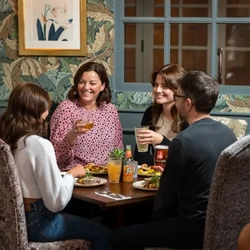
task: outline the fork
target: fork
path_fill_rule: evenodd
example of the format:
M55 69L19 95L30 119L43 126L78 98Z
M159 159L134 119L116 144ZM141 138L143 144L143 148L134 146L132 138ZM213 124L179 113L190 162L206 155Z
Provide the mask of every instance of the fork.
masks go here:
M105 189L104 193L105 191L107 195L113 195L115 197L120 198L124 198L122 196L116 193L109 191L111 190L107 187L104 187L104 191Z
M104 190L102 190L96 189L96 193L100 194L104 194L110 197L111 198L123 198L121 196L117 195L114 193Z

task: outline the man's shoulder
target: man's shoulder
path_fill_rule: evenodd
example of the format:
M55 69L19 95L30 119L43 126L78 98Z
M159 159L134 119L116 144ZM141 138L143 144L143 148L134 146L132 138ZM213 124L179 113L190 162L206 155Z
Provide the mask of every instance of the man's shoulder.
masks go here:
M221 136L222 134L223 137L227 136L233 139L236 138L232 130L228 127L220 122L214 120L209 118L208 118L196 122L192 124L184 130L177 134L176 138L180 140L199 140L199 138L209 137L214 138L212 137Z

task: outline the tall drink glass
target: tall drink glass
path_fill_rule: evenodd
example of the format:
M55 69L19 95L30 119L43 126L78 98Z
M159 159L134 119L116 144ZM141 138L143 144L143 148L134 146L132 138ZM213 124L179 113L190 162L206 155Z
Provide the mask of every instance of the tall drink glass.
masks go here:
M137 143L138 152L147 152L148 150L148 144L140 144L138 141L137 137L138 131L143 130L148 130L149 128L149 126L145 126L141 125L143 126L137 126L134 128L135 134L136 143Z
M122 157L114 157L108 156L107 166L108 168L108 172L109 182L112 183L119 183L121 173L122 165Z
M154 160L154 164L158 166L162 166L160 167L165 168L167 156L168 156L168 149L169 149L168 145L156 145L155 147Z

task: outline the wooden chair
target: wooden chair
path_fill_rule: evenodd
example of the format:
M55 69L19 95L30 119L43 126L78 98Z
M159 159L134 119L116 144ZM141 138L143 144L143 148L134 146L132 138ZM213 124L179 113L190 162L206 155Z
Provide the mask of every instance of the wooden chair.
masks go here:
M8 145L0 139L0 249L3 250L11 249L20 250L58 250L75 250L79 249L88 250L90 249L90 242L88 241L75 239L73 240L69 240L43 243L37 242L28 242L25 214L24 210L23 199L21 188L17 171L12 154Z
M241 250L250 250L250 223L249 223L245 225L240 234L238 240L238 248L236 249Z
M211 186L207 212L204 246L203 250L233 250L237 249L237 243L239 235L242 229L250 220L250 134L237 141L224 150L219 157Z

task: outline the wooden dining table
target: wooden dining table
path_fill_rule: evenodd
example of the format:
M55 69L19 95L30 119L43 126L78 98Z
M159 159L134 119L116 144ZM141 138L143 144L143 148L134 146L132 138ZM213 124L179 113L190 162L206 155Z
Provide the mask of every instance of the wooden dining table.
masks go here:
M145 202L151 201L153 202L156 192L157 191L149 191L137 189L133 187L132 183L119 182L115 184L107 182L107 183L101 186L89 187L75 187L73 191L73 196L74 198L98 205L104 210L113 209L115 213L116 227L120 227L124 225L124 212L126 207L128 206L141 204ZM132 198L126 199L116 200L109 198L101 196L95 193L98 189L100 191L106 189L104 188L109 188L110 191L121 195L127 196ZM142 176L137 178L133 182L143 180ZM109 179L105 175L100 178Z

